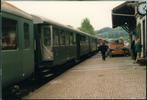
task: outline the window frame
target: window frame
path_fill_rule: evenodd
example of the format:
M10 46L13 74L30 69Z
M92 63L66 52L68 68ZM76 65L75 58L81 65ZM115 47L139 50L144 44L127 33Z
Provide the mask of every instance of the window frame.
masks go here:
M73 46L74 44L74 33L72 32L70 32L69 35L70 46Z
M51 47L51 36L50 26L48 25L43 25L41 28L41 40L42 44L44 44L47 48L47 45L45 45L44 38L44 28L50 29L49 30L49 34L50 38L47 39L50 40L50 42L49 46Z
M54 59L53 50L53 26L49 24L42 24L40 28L40 32L41 36L40 35L41 49L41 53L42 59L41 57L42 61L50 61ZM49 45L45 45L44 42L45 44L44 39L44 28L50 29L49 30L49 36L51 37L46 39L49 40L50 40L50 41ZM43 54L46 53L47 53L46 50L50 52L50 55L48 52L48 57L51 57L49 58L45 58L47 57Z
M60 39L60 46L65 46L65 31L63 30L58 31L61 33L59 33L60 35L59 34ZM61 37L64 36L64 39Z
M65 44L66 46L70 46L70 42L69 35L69 31L65 31Z
M20 26L20 22L19 19L20 21L19 17L9 14L7 13L5 16L5 12L1 18L2 22L4 20L2 19L7 19L12 21L16 21L16 31L15 29L16 35L16 48L14 49L3 49L3 47L0 49L4 52L11 51L18 51L20 49L19 38L20 38L19 34L20 30L19 31ZM3 37L3 31L2 33L2 39ZM3 41L1 41L2 43L3 46ZM9 16L8 17L8 15L9 15ZM3 25L2 26L3 28Z
M76 34L77 33L73 32L73 39L74 37L73 42L75 46L76 43Z
M54 27L53 30L53 47L59 46L60 45L60 41L59 30L58 28ZM58 44L56 41L56 45L55 42L55 35L59 38L56 40L58 40Z
M30 32L31 29L30 24L28 22L24 22L23 25L23 34L24 32L23 37L23 49L25 49L26 50L31 48L31 42L30 37L31 39L30 35L31 37L31 30ZM29 45L26 49L25 46L25 38L24 25L27 24L28 26L29 38Z

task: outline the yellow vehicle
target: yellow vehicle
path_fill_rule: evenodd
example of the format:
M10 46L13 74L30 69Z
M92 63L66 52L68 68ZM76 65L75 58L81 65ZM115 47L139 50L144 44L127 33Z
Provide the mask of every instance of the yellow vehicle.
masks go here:
M124 42L121 38L120 40L114 40L110 42L109 41L108 47L109 45L109 56L118 55L122 55L126 56L129 55L129 49L125 47Z

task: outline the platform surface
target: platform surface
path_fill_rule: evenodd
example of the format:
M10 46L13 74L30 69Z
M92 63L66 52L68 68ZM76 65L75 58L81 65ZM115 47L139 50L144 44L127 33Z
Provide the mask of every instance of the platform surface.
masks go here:
M23 98L28 99L145 99L146 97L146 67L144 66L140 66L137 64L133 64L133 62L130 57L117 57L107 58L106 61L102 61L100 55L96 55L92 57L75 66L59 76L33 92Z

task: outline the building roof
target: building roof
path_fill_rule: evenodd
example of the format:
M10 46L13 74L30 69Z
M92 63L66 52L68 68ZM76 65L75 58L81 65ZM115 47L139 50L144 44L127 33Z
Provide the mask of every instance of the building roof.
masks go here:
M136 13L136 9L135 11L136 3L138 2L132 1L127 1L123 3L114 8L113 7L112 14L112 22L113 28L118 27L116 26L121 26L123 28L128 32L134 31L136 26L136 15L135 17Z
M32 20L32 16L31 15L16 7L9 3L2 1L1 4L1 10L2 12L6 12L12 14L23 17L24 18Z

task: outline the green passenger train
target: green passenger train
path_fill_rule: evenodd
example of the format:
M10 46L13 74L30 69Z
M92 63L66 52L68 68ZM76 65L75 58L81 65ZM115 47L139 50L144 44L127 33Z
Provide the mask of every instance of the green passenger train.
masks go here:
M42 18L44 17L39 17L35 15L31 15L23 11L8 3L4 2L2 2L2 8L0 20L2 20L2 76L3 74L2 81L2 87L5 88L9 86L13 85L32 76L33 75L35 75L35 78L46 78L50 76L50 70L55 67L55 66L64 64L70 61L79 61L84 57L89 55L97 51L97 38L88 34L72 28L52 21L48 19Z

